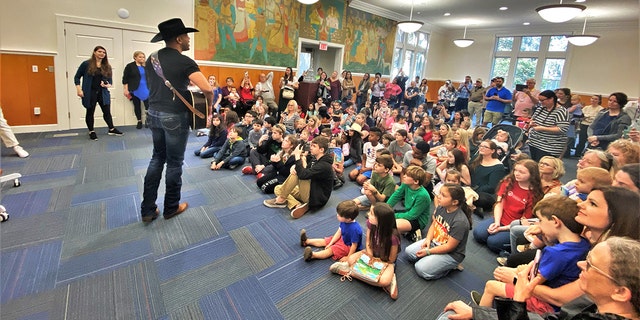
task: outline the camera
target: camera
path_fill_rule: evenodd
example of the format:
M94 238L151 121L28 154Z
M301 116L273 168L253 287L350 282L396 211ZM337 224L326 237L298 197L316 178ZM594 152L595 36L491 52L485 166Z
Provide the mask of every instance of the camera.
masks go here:
M526 85L522 84L516 84L515 90L518 91L523 91L526 87Z

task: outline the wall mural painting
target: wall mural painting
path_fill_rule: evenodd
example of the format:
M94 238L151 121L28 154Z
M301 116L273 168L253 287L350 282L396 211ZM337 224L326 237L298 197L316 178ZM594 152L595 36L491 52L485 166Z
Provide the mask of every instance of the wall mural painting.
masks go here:
M391 20L355 9L347 7L345 0L324 0L311 5L302 6L297 0L195 0L195 27L201 31L195 34L195 60L203 60L286 67L297 64L298 37L322 41L344 44L344 68L356 72L379 72L389 75L397 24Z
M380 72L383 74L389 74L393 53L396 30L396 22L388 19L377 16L352 8L348 8L345 28L345 45L344 68L353 72Z
M203 60L250 64L277 66L283 67L295 65L297 60L297 49L300 19L299 15L301 4L295 0L196 0L195 9L195 26L200 32L194 34L195 40L195 60Z

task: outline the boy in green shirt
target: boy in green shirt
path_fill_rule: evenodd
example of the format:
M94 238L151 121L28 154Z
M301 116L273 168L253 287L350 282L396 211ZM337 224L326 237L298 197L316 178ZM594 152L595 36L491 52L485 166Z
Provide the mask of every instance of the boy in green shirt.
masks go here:
M394 179L390 172L393 166L393 160L390 154L377 155L373 168L371 179L365 182L363 186L364 194L354 199L360 210L367 210L373 204L380 202L385 202L394 193L396 186Z
M392 207L402 200L404 205L404 210L395 212L397 230L402 233L409 233L411 239L420 238L421 230L429 225L431 199L427 191L423 186L426 179L426 173L422 168L412 165L407 168L405 173L402 177L402 185L388 198L387 203Z

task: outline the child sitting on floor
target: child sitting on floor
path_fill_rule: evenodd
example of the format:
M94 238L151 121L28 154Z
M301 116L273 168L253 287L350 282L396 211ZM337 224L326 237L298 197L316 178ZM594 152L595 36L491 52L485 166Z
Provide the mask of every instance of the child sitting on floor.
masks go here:
M303 256L305 261L309 261L313 259L326 259L331 257L335 260L346 261L347 257L352 254L363 249L362 238L363 231L359 223L355 220L359 213L358 207L354 201L350 200L346 200L339 203L337 207L337 220L340 222L339 227L333 236L322 238L308 238L305 229L302 229L300 233L300 246L305 247ZM313 251L311 246L324 248L318 251Z
M534 208L535 215L540 220L538 224L541 236L547 246L543 249L539 258L539 262L534 260L534 264L538 263L537 272L531 275L531 282L534 277L541 279L538 284L543 283L551 288L556 288L576 280L580 274L581 268L577 266L577 262L584 260L590 248L590 242L580 236L584 227L574 220L579 210L575 201L565 197L555 195L541 200ZM514 284L491 280L486 283L484 294L480 297L478 292L472 291L472 297L480 306L491 307L495 297L513 298L514 290ZM526 300L527 310L540 314L557 311L560 309L533 296Z
M460 185L447 184L443 185L437 198L440 205L435 210L432 223L428 230L424 241L418 241L405 248L410 261L415 262L415 269L419 276L427 280L434 280L445 276L452 270L457 268L464 259L467 240L472 221L471 212L465 201L465 193Z
M244 163L249 152L247 146L246 141L241 138L242 129L234 126L228 134L228 138L220 150L215 154L214 159L211 163L211 170L218 170L221 168L226 168L232 170Z

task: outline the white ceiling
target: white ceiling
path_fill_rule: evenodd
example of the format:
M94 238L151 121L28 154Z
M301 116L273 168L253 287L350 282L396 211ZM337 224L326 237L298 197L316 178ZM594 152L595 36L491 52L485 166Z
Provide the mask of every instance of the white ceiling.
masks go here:
M543 20L534 9L543 5L560 4L561 0L414 0L413 19L421 21L436 28L447 29L462 29L466 24L475 29L522 27L524 22L529 22L532 28L539 26L553 24ZM640 14L640 0L587 0L581 3L587 7L583 14L566 23L583 23L586 14L588 18L588 23L609 24L613 26L620 22L630 23L635 21L637 26ZM352 7L396 20L408 20L410 13L412 0L347 0ZM575 0L563 0L563 4L576 4ZM509 8L500 12L499 8L504 6ZM450 12L450 16L443 15Z

